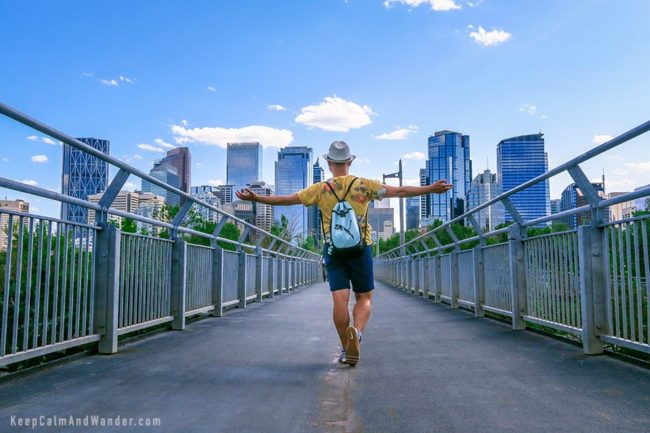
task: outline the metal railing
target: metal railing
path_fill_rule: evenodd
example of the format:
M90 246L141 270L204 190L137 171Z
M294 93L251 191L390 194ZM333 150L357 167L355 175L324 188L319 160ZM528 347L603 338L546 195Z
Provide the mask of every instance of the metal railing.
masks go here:
M92 225L1 209L0 220L6 228L6 249L0 262L0 366L6 365L89 343L96 343L100 353L115 353L118 348L118 336L165 323L170 323L173 329L184 329L186 317L203 313L221 316L227 307L245 308L248 303L291 291L316 281L320 273L320 256L290 243L229 214L91 147L4 104L0 104L0 113L64 143L94 156L119 169L98 204L9 179L0 176L0 187L57 201L81 206L96 211L96 224ZM112 203L131 174L181 196L182 206L173 221L162 221L110 208ZM170 239L121 232L109 222L109 215L127 218L170 230ZM222 216L213 233L203 233L183 224L192 206L206 207ZM232 240L219 236L226 222L232 222L244 228L238 240ZM188 234L209 239L209 245L194 245L186 241ZM236 252L221 248L223 244L234 245ZM254 234L254 243L247 243L248 234Z
M611 222L604 217L608 206L650 196L650 185L608 200L601 198L578 164L647 132L650 128L649 121L521 185L410 241L375 258L377 279L407 291L450 304L452 308L464 307L473 310L476 316L483 316L487 312L509 317L515 330L525 329L527 323L540 325L574 335L581 338L584 352L590 354L603 353L604 343L650 353L650 270L649 248L650 214ZM510 199L512 195L565 171L569 173L589 204L531 221L523 219ZM590 223L573 230L528 237L526 228L585 212L590 214ZM487 232L477 224L474 214L498 202L503 205L515 221L510 226ZM452 224L469 222L478 235L465 239L458 239L452 229ZM487 240L508 233L505 242L489 245ZM444 245L437 236L447 232L452 242ZM468 250L461 247L471 243L477 244Z

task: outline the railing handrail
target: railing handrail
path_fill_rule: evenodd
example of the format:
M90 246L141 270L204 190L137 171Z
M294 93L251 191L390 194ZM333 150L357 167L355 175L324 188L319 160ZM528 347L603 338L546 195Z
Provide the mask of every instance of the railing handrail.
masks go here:
M462 221L488 207L501 202L513 195L563 172L576 167L581 163L588 160L636 137L650 131L650 121L647 121L594 148L544 173L513 188L445 223L420 235L406 243L381 254L375 258L382 258L402 248L428 238L458 222ZM595 207L599 209L645 196L650 195L650 185L635 191L631 191L611 199L600 200ZM532 220L524 221L522 225L526 227L580 213L588 210L593 207L590 204ZM478 234L482 237L493 236L497 230Z
M286 245L295 252L310 256L315 259L320 257L318 254L308 251L239 218L205 202L148 174L143 172L116 158L106 154L64 133L3 103L0 103L0 113L22 124L89 154L105 162L162 188L183 198L219 214L226 218L268 238L272 239ZM11 189L66 203L73 204L97 211L106 211L110 214L129 218L161 227L170 228L189 233L196 232L187 228L173 225L168 223L113 209L109 207L105 209L98 204L16 181L2 177L0 177L0 187ZM224 239L209 235L206 236L218 240Z

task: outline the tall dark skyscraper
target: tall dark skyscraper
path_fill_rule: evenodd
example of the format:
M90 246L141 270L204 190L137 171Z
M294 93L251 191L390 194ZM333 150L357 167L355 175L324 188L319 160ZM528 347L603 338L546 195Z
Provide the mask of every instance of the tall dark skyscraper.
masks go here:
M416 197L408 197L406 200L406 230L418 229L420 225L420 196Z
M421 211L421 224L428 225L437 219L446 222L464 213L466 206L466 195L469 190L472 177L472 170L470 156L470 136L446 130L437 132L428 138L428 156L425 171L420 173L420 182L430 183L440 179L445 179L454 185L453 189L444 194L430 194L423 199L427 207Z
M581 190L574 182L563 190L560 202L559 211L564 211L590 204ZM579 214L576 214L562 218L561 221L567 224L570 228L574 229L581 225L589 224L591 220L591 212L587 211ZM604 178L602 182L591 184L602 199L606 198L604 190Z
M178 147L167 152L166 157L162 159L162 163L170 165L175 168L180 180L180 189L185 192L189 193L191 185L191 154L188 147Z
M275 163L275 190L277 195L289 195L297 192L311 185L313 180L312 149L304 146L291 146L281 149L278 153L278 159ZM301 234L303 238L306 238L308 230L308 209L300 205L288 206L276 207L275 217L278 222L283 214L286 216L289 222L289 226L293 228L295 233Z
M318 207L313 206L308 209L309 219L308 230L308 234L312 236L315 240L320 241L322 236L321 229L321 224L320 213ZM320 165L318 157L313 166L313 184L318 183L326 180L325 175L324 169Z
M108 185L108 163L68 145L63 143L62 189L62 193L80 199L87 200L89 195L100 193L105 191ZM79 223L87 223L88 209L71 204L61 203L61 219ZM96 138L76 138L80 141L108 155L110 151L110 141Z
M173 167L169 159L164 159L154 163L154 167L150 171L150 175L155 178L162 181L171 186L180 189L181 183L181 179L175 167ZM166 204L172 206L176 206L180 205L180 196L150 182L146 180L142 180L142 192L155 194L164 198Z
M525 182L542 174L548 170L548 161L544 142L543 133L508 138L499 142L497 146L497 181L501 193L506 192ZM530 220L550 215L550 196L548 179L513 195L510 199L524 220ZM505 214L505 222L514 221L506 209Z
M227 148L227 166L226 173L228 185L234 185L235 191L242 189L248 185L261 181L263 173L262 162L262 147L259 142L253 142L251 143L228 143Z

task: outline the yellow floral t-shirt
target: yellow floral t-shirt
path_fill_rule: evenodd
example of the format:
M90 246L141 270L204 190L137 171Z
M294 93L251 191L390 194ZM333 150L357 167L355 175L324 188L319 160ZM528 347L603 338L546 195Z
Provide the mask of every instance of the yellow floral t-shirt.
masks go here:
M364 238L367 245L372 244L371 233L371 226L366 223L367 210L371 200L381 200L384 196L386 192L385 186L380 182L373 180L362 178L357 178L345 199L348 201L354 210L358 220L360 230L365 230ZM319 182L297 193L301 203L305 206L310 206L314 205L318 206L322 214L324 232L324 238L329 239L331 216L332 211L337 203L336 197L326 182ZM339 198L343 200L344 196L355 177L351 175L335 177L329 180L328 183L334 187Z

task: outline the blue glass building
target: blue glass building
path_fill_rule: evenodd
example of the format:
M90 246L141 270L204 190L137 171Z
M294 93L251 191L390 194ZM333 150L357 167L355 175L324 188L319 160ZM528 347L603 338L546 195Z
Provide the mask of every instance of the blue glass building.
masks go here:
M464 213L466 206L466 195L469 190L472 177L472 167L470 157L470 136L446 130L436 132L428 140L428 158L426 165L425 172L420 174L420 182L430 183L444 178L455 186L445 194L430 194L424 200L427 206L421 213L423 224L430 224L437 219L446 222Z
M164 159L155 163L149 174L153 177L173 187L181 189L182 180L177 171L168 160ZM172 206L176 206L180 205L180 196L165 189L146 180L142 180L142 193L152 193L163 197L167 205Z
M61 190L63 194L77 198L87 200L89 195L100 193L105 191L108 185L108 163L66 144L63 145L62 186ZM88 209L71 204L61 203L61 219L79 223L87 223L88 215ZM80 141L108 155L110 151L110 141L96 138L76 138Z
M228 143L227 148L227 162L226 173L228 185L234 185L235 191L243 189L247 185L262 181L263 170L262 167L262 147L259 142L252 142L250 143Z
M277 195L289 195L297 192L311 185L313 181L312 149L304 146L291 146L281 149L278 153L278 158L275 164L275 190ZM290 227L294 233L306 238L308 231L308 209L301 205L276 207L275 220L280 221L282 214L288 219Z
M308 235L310 235L319 243L322 237L321 228L321 222L320 213L318 207L313 206L308 209L309 218L308 229ZM325 177L325 173L324 169L320 165L318 157L313 166L313 184L318 183L326 180Z
M420 197L418 196L416 197L410 197L406 198L406 230L418 229L420 225Z
M497 176L500 192L507 192L515 187L548 171L548 161L545 149L543 133L508 138L499 142L497 146ZM511 196L511 201L521 215L524 220L529 220L544 217L550 215L550 196L548 179ZM505 215L505 221L510 222L514 220L506 210Z

